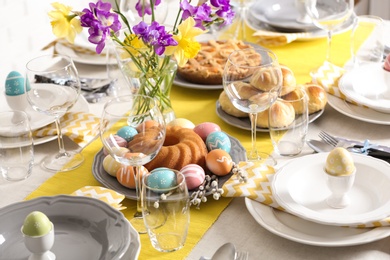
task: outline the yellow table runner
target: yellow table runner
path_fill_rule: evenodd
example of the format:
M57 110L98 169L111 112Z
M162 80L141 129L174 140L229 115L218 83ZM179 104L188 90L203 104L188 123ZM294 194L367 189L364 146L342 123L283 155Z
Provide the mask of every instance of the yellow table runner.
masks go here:
M216 103L221 90L209 90L211 91L189 89L173 86L171 94L171 98L176 117L186 118L197 124L204 122L216 122L226 132L240 141L244 147L250 147L250 132L236 128L222 121L215 113ZM216 220L232 199L230 198L222 198L217 201L210 198L208 202L201 205L201 210L191 209L191 222L186 244L181 250L171 253L160 253L152 248L147 235L141 235L141 251L139 259L185 259L194 247L209 228ZM30 199L42 196L48 196L62 194L70 194L76 190L84 186L88 186L101 185L94 178L91 172L91 167L95 154L101 149L102 145L99 139L98 139L84 149L83 154L86 160L81 167L70 172L58 173L44 183L36 190L29 195L26 199ZM309 75L311 69L318 66L324 61L326 52L326 39L322 39L311 41L296 41L284 46L276 47L272 48L279 58L280 63L287 64L294 72L298 83L304 83L312 80ZM350 33L346 32L335 36L333 42L333 53L335 58L334 63L341 66L350 58L349 53ZM272 146L268 133L258 133L258 146L261 151L272 152ZM136 204L134 200L124 200L122 204L128 208L122 212L130 219L135 211ZM250 40L255 42L255 39Z

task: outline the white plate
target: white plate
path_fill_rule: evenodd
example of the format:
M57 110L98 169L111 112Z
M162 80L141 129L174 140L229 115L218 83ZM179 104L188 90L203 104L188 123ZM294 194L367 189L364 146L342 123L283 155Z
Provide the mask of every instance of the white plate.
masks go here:
M309 245L333 247L350 246L364 244L379 240L390 236L390 227L364 228L350 228L334 226L324 225L308 221L298 217L271 207L250 199L245 198L246 207L254 219L263 227L272 233L281 237L300 243Z
M214 90L223 89L223 85L205 85L194 83L189 82L181 78L180 78L177 74L173 82L174 85L186 88L202 90Z
M383 69L383 64L379 63L374 63L372 64L364 64L353 69L345 73L340 81L339 88L342 93L348 98L359 104L364 105L378 111L386 113L390 113L390 72Z
M272 189L274 197L279 204L288 212L305 219L322 224L344 226L358 225L380 220L390 216L390 164L378 159L360 154L351 153L357 170L356 175L355 182L349 194L351 201L350 205L342 209L335 209L328 206L325 199L331 194L326 184L326 175L323 170L327 157L329 153L319 153L296 158L291 160L276 173L272 185Z
M225 122L230 125L241 129L247 130L251 131L251 123L249 117L243 118L235 117L226 113L221 107L221 106L218 100L216 103L216 112L219 117ZM320 110L320 111L313 113L309 115L309 123L313 122L323 114L324 110ZM256 128L258 132L269 132L269 128L264 128L258 127Z
M349 117L362 121L375 124L390 125L390 119L389 114L384 113L373 110L365 107L354 105L332 95L328 94L328 104L336 110L341 113ZM344 79L342 78L340 82Z
M133 199L137 199L136 193L134 189L130 189L125 187L118 182L116 178L110 175L104 170L103 165L103 161L105 157L103 150L100 150L95 156L92 167L92 173L96 180L98 181L106 187L116 191L126 196L126 198ZM232 148L230 152L232 159L235 163L246 160L246 151L239 141L239 140L233 137L229 136L231 143ZM220 189L226 181L232 176L229 174L224 176L218 177L218 185ZM212 192L206 192L206 195L210 195ZM193 191L190 191L190 195Z
M301 23L296 20L301 16L295 5L295 0L256 0L249 10L249 13L257 20L267 24L275 28L276 29L289 31L293 30L298 31L306 31L319 30L313 23Z
M51 197L40 197L36 199L15 203L0 209L0 224L1 236L0 250L2 259L27 259L30 254L24 244L22 234L20 230L26 216L33 211L40 211L47 215L54 225L55 235L54 247L50 250L55 254L57 259L120 259L126 254L133 256L125 259L136 259L139 253L140 245L138 234L126 219L123 214L102 201L86 197L81 197L60 195Z
M247 14L246 20L247 24L251 29L255 31L258 30L265 30L273 32L279 32L279 31L262 22L258 20L249 13ZM303 33L298 33L297 36L297 41L309 41L323 38L327 37L326 31L324 30L313 30L315 31L310 31ZM352 27L353 23L353 19L351 18L345 23L340 27L334 31L334 35L342 33L348 30ZM289 34L290 33L285 32L285 34ZM296 34L297 33L292 32L292 34Z
M106 54L103 53L99 55L97 54L90 54L78 52L67 46L60 43L56 43L55 48L58 53L64 55L71 57L74 62L85 64L94 65L106 65L107 63L112 64L117 64L117 63L116 59L109 59L108 63L107 60Z

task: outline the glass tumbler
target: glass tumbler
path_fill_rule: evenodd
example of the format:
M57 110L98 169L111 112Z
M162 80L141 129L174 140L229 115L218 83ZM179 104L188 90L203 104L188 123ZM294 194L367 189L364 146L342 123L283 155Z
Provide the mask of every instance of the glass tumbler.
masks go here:
M189 224L190 216L189 195L184 175L179 171L166 168L158 168L143 176L142 190L141 199L144 221L152 246L159 251L164 252L170 252L175 251L183 247L186 240Z
M32 134L28 117L26 113L22 111L5 111L0 113L0 171L2 176L9 181L18 181L26 179L31 175L34 162L34 151Z

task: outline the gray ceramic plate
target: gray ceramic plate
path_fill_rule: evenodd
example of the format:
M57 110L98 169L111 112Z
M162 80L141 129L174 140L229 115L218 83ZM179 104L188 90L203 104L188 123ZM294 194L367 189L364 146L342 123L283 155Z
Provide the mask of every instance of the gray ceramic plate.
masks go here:
M31 253L25 247L22 234L20 230L26 216L33 211L40 211L47 215L54 225L55 231L55 240L54 245L51 251L55 254L57 259L124 259L125 256L132 256L125 259L137 259L140 248L140 243L138 234L129 223L122 213L114 209L107 204L99 200L86 197L60 195L51 197L42 197L9 205L0 210L0 259L27 259Z
M220 104L218 100L216 103L216 112L219 117L225 122L230 125L234 126L241 129L247 130L251 131L251 123L249 117L243 118L235 117L226 113L226 112L222 110L222 109ZM309 123L313 122L323 114L324 110L320 110L320 111L313 113L309 115ZM269 128L263 128L257 127L257 131L260 132L269 132Z
M92 167L92 172L97 181L98 181L106 187L116 191L126 196L127 198L136 200L137 197L134 189L130 189L125 187L118 182L116 178L110 175L104 170L103 165L103 160L105 156L103 153L103 149L96 154ZM230 154L232 158L235 163L246 160L246 150L236 138L229 136L231 143L231 149ZM231 173L229 174L218 178L218 186L222 187L225 182L231 177ZM205 194L210 196L211 191ZM190 193L194 192L193 189Z

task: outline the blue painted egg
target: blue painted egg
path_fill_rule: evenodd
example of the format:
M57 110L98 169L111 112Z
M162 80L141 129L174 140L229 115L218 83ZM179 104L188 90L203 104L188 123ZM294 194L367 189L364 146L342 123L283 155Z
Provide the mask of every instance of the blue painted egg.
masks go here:
M136 129L130 126L124 126L117 131L117 135L123 138L128 142L132 140L134 136L138 133Z
M206 144L208 151L211 151L217 149L221 149L227 152L228 153L230 153L231 147L231 143L230 139L227 134L221 131L215 131L217 132L213 132L208 135L206 140Z
M159 189L161 189L163 193L164 191L177 185L176 175L175 172L170 169L166 168L157 168L153 170L152 169L151 174L148 178L146 183L148 187Z
M13 71L8 74L8 75L5 82L5 94L9 96L16 96L24 94L25 92L24 87L25 89L24 82L24 78L19 72Z

